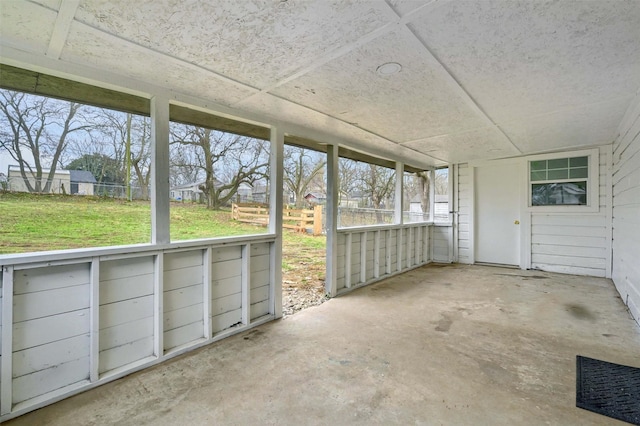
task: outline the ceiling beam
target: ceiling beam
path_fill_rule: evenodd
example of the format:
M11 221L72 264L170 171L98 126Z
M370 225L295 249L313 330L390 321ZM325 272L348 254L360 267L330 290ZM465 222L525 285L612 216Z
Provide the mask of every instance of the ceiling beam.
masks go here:
M59 59L67 39L70 27L80 2L80 0L65 0L60 2L60 7L58 11L52 34L46 54L49 57L53 59Z

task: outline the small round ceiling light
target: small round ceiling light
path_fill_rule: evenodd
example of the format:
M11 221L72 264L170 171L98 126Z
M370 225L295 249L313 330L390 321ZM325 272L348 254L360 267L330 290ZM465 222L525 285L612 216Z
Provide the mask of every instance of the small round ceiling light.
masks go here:
M382 76L389 76L397 73L401 71L402 69L402 65L398 63L394 62L389 62L379 66L376 70L377 73Z

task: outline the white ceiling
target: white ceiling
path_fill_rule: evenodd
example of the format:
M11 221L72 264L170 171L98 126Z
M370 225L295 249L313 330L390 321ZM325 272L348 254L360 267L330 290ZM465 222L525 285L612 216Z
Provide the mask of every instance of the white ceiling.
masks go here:
M169 88L171 92L195 97L256 116L296 124L298 129L333 135L345 145L420 166L501 157L611 143L625 111L640 86L640 1L544 1L280 0L134 0L0 0L0 61L29 67L29 58L40 58L54 70L96 70L124 78ZM385 62L402 63L401 72L381 77L375 69Z

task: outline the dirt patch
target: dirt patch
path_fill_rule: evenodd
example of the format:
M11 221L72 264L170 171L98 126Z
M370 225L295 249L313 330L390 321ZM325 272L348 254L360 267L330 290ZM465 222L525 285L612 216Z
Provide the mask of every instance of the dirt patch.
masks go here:
M325 290L325 277L326 273L325 262L326 251L323 239L321 248L319 243L312 246L301 239L313 237L292 238L285 238L283 244L283 316L286 317L309 307L319 305L326 301Z

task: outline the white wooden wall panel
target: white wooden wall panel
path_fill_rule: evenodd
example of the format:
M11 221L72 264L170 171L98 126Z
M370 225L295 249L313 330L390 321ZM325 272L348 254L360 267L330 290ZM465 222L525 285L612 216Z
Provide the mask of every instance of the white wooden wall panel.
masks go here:
M154 256L138 256L113 260L107 260L100 262L100 301L99 316L100 340L99 365L98 372L102 374L146 358L152 356L154 351L153 345L154 303ZM118 339L111 339L112 345L108 345L104 343L110 341L106 336L118 335ZM150 331L147 335L140 335L140 329ZM118 327L115 334L112 327Z
M191 250L164 254L163 262L163 272L164 276L163 285L164 292L163 297L163 347L165 351L205 337L204 332L204 291L203 287L204 275L203 250Z
M430 262L429 250L430 240L429 235L432 224L407 224L375 227L370 229L354 228L346 228L338 230L338 260L341 264L337 271L338 293L343 293L353 288L369 284L394 274L398 273L398 253L401 257L401 272ZM399 240L403 245L398 247Z
M269 284L269 278L271 275L270 266L269 243L253 244L251 248L250 298L250 319L253 320L263 316L269 314L271 288Z
M607 187L609 173L607 164L610 147L604 146L599 148L599 175L600 189L599 203L600 207L599 212L593 213L531 213L531 268L554 272L603 277L607 276L607 264L610 260L609 245L610 227L608 215L608 195L611 189Z
M433 261L438 262L449 262L449 244L450 226L444 226L434 225L433 230Z
M472 263L470 245L470 229L471 183L470 169L468 164L459 164L457 167L458 172L457 185L458 208L457 221L457 230L458 246L457 261L461 263Z
M14 274L12 373L12 403L17 404L30 399L85 380L89 379L89 292L90 270L89 264L79 264L18 270Z
M350 281L352 286L362 283L361 276L361 233L353 233L352 236L350 253L351 253L350 260L351 258L351 274Z
M217 248L212 251L212 267L211 272L212 280L211 295L212 333L216 334L242 321L242 247L239 246Z
M387 248L386 239L387 231L380 231L379 242L378 265L378 276L382 276L386 274L387 266L386 264L387 260Z
M345 288L345 254L346 234L338 232L337 237L337 256L336 260L337 264L336 268L337 272L336 273L337 277L336 281L337 285L336 287L338 291Z
M164 250L144 247L109 249L97 254L95 249L84 252L70 251L53 259L47 254L29 259L20 259L17 265L0 260L0 364L0 402L2 420L27 412L37 405L76 393L89 386L110 381L128 372L144 367L273 318L271 314L272 280L270 256L274 245L262 236L256 243L244 237L236 243L194 245L192 249L180 245ZM243 265L248 266L249 280L243 293ZM243 321L243 310L257 321ZM234 326L238 327L229 333L219 333Z
M389 246L390 268L391 271L397 271L397 250L396 250L399 231L398 229L392 229L391 232L390 240L387 246L388 248Z
M365 269L366 272L365 277L365 281L368 281L374 278L374 251L375 237L374 232L368 232L367 234L366 253L365 258L366 262Z
M640 323L640 256L640 94L627 112L619 128L619 134L613 145L613 172L612 176L613 194L613 237L612 278L624 303L628 306L633 317Z

